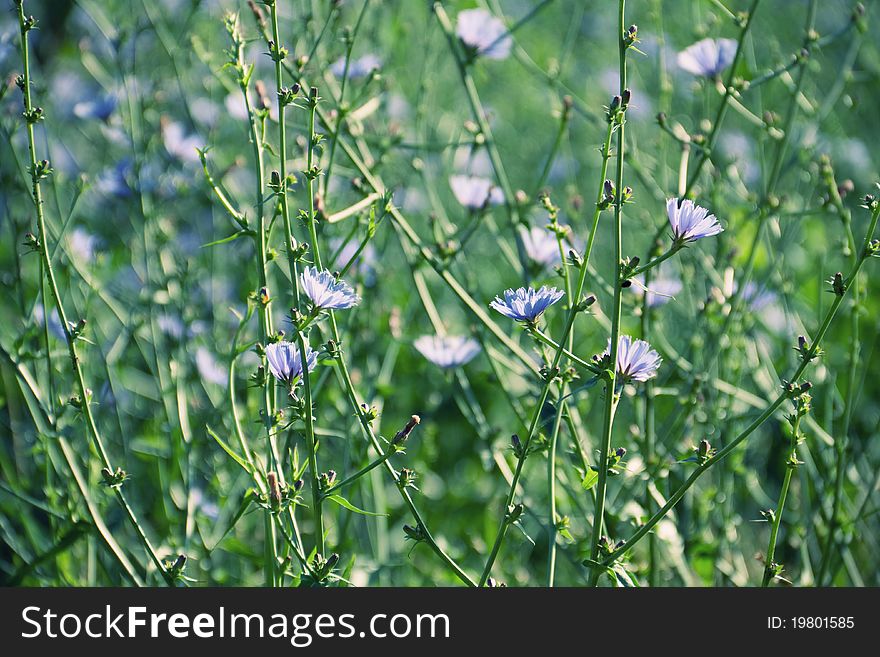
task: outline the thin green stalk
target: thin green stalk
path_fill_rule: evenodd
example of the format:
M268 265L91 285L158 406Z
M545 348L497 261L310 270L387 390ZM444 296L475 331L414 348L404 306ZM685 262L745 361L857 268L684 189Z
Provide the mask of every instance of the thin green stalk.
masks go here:
M79 392L80 409L95 448L108 475L112 476L118 471L113 468L94 418L91 407L91 392L86 386L76 343L78 339L64 309L48 250L48 233L43 208L43 200L40 180L51 173L48 163L37 165L34 124L42 118L42 111L36 112L32 104L29 58L28 33L34 26L25 15L22 0L16 0L21 38L20 44L23 70L20 80L23 95L31 178L32 182L31 193L35 208L38 230L38 243L36 247L40 255L46 279L64 331L73 372ZM174 580L162 563L135 514L122 492L120 483L111 487L149 557L168 585L174 585ZM47 315L51 311L44 306L44 311Z
M264 203L265 184L263 138L257 122L257 115L250 98L249 85L250 78L244 60L244 42L239 34L237 22L228 26L233 47L239 86L244 100L253 152L255 180L255 193L256 233L254 239L257 250L257 269L259 285L256 302L258 311L262 344L267 345L273 333L266 262L267 244ZM267 362L264 355L261 360L265 379L262 392L262 409L270 471L281 472L281 465L272 434L272 423L274 416L274 380L268 372ZM272 522L268 515L265 521L268 568L266 572L266 583L270 586L276 585L278 578L278 554Z
M619 272L622 255L622 221L624 188L625 108L624 104L617 131L617 154L616 191L614 205L613 241L612 256L614 270L612 307L610 314L612 323L609 350L610 373L605 386L605 396L596 495L591 544L591 559L595 561L598 557L601 537L603 533L607 483L608 461L612 438L614 417L619 400L617 363L618 347L620 332L622 283ZM620 94L622 98L627 87L627 71L626 52L629 47L625 39L625 0L619 0L618 11L618 43ZM594 569L590 584L594 586L598 583L599 571Z
M310 376L307 363L306 338L301 331L297 330L297 334L302 364L302 375L305 409L304 421L305 419L309 466L312 477L312 493L313 511L316 528L316 544L318 552L323 555L325 551L324 531L321 490L317 460L318 443L315 436L314 421L312 413L313 403ZM315 112L319 100L317 88L311 87L309 94L309 105L306 190L308 197L308 214L307 225L309 233L310 243L315 265L319 270L323 270L316 229L315 195L314 182L317 169L314 163L314 154L316 142L315 125ZM335 322L332 317L331 310L331 322Z
M778 566L775 561L775 553L780 525L793 473L798 466L797 449L800 439L799 431L801 416L796 414L792 429L792 433L790 447L785 464L785 472L776 508L773 513L769 540L761 586L766 588L772 579L778 575Z

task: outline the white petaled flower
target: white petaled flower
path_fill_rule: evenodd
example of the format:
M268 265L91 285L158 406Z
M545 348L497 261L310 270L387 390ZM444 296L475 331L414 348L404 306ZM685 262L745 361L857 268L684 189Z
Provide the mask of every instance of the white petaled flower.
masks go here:
M347 75L348 79L356 79L366 77L382 66L382 60L375 54L370 53L349 61ZM330 70L333 75L338 78L342 78L346 72L345 70L346 58L342 57L337 60L331 65Z
M672 198L667 200L667 215L675 240L682 242L689 242L721 233L723 229L715 216L710 214L708 210L695 204L692 200L686 199L679 204L678 199Z
M507 58L510 54L513 42L511 37L503 22L488 11L480 8L460 11L457 16L456 33L464 44L475 51L478 55L489 59L500 60Z
M300 281L305 293L317 308L332 310L345 309L350 308L358 303L360 299L349 284L341 280L337 281L333 275L327 270L319 272L316 267L306 267L300 275Z
M616 363L616 373L626 381L635 381L644 382L656 376L657 370L662 361L659 355L648 342L625 335L619 335ZM611 341L609 337L606 349L601 356L606 357L610 355Z
M678 66L684 70L695 75L709 77L714 77L733 63L737 48L737 41L730 39L719 39L705 38L693 44L678 54L677 59Z
M498 205L504 202L504 196L502 190L493 184L491 180L485 178L465 175L452 175L449 180L450 186L456 198L461 205L470 209L481 209L488 205Z
M539 289L522 287L515 290L511 289L504 291L504 298L497 297L490 303L490 307L510 318L520 321L534 322L545 310L558 301L564 296L564 292L552 287L543 286Z
M653 278L647 288L645 286L645 280L643 275L638 275L633 279L637 284L631 289L640 297L647 294L646 302L649 307L655 307L663 305L673 299L675 295L681 291L683 287L682 281L675 277L660 274L655 278Z
M284 341L269 344L266 348L266 355L271 373L279 380L290 386L298 384L303 373L301 352L295 343ZM315 368L317 363L317 352L306 345L306 360L309 373Z
M442 368L453 368L461 366L472 360L480 352L480 345L476 340L462 336L430 336L426 335L416 339L413 346L428 360Z
M562 259L557 238L553 233L544 228L535 226L528 228L520 228L520 234L526 253L531 260L544 268L548 269L561 263ZM568 245L564 242L563 247L567 249Z

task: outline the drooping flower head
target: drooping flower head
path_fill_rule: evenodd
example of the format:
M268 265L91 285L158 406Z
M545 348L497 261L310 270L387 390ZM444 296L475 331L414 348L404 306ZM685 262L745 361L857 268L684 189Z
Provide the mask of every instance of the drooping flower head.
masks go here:
M491 180L485 178L465 175L452 175L449 180L450 186L458 202L465 207L475 210L483 208L488 205L498 205L504 202L504 196L502 190L495 186Z
M678 54L677 59L678 66L684 70L697 76L714 77L733 63L738 43L732 39L717 39L705 38L693 44Z
M616 373L626 381L635 381L644 382L656 376L657 370L662 361L658 353L652 348L648 342L625 335L620 335L618 341ZM606 349L600 357L606 357L610 355L611 341L609 337Z
M502 60L509 56L512 46L512 39L503 22L486 10L477 8L459 12L457 18L456 33L463 43L474 51L480 56L496 60Z
M333 275L327 270L319 272L316 267L306 267L300 275L300 280L304 291L316 308L333 310L350 308L358 303L360 299L351 286L343 281L337 281Z
M538 290L522 287L515 290L511 289L503 291L504 298L497 297L490 303L491 307L506 316L519 321L534 322L547 308L555 303L564 296L564 292L552 287L543 286Z
M279 380L290 386L297 385L303 372L301 352L296 344L292 342L282 341L269 344L266 348L267 359L271 373ZM309 373L313 370L317 363L317 352L306 345L306 359Z
M382 66L382 60L375 54L370 53L349 61L347 75L348 79L357 79L366 77ZM330 70L333 75L338 78L342 78L346 72L345 67L346 61L343 56L337 60L331 65Z
M445 369L458 367L467 363L475 357L480 351L480 345L476 340L462 336L431 336L425 335L415 340L414 346L424 357L436 365Z
M675 295L681 291L683 286L682 281L678 278L662 273L651 279L649 286L645 287L645 280L643 275L636 276L633 280L636 284L631 289L640 297L647 294L646 302L648 307L657 307L663 305L673 299Z
M668 219L676 241L689 242L721 233L723 229L715 216L710 214L708 210L695 204L692 200L686 199L679 204L678 199L672 198L667 200L667 211Z

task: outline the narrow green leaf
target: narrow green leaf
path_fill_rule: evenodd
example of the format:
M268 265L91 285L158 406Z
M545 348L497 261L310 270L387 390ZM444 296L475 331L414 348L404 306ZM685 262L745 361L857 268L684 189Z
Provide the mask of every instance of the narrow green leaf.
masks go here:
M206 429L208 433L228 455L240 465L244 470L250 474L252 474L251 466L240 456L208 426L206 424Z
M364 515L379 517L387 516L389 514L385 514L370 512L359 508L350 503L347 499L339 495L330 495L325 499L331 500L343 507L353 512Z

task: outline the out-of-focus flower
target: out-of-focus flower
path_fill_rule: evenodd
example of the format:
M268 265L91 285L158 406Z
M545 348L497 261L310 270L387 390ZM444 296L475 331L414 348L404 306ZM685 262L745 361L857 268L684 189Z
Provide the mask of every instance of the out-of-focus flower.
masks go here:
M715 216L710 214L708 210L687 199L679 204L678 199L672 198L667 200L667 215L676 241L689 242L721 233L723 229Z
M115 110L118 104L118 96L115 94L107 94L80 101L74 104L73 109L73 113L77 118L107 121Z
M732 39L719 39L705 38L693 44L678 54L677 59L678 66L684 70L695 75L709 77L714 77L733 63L738 43Z
M177 122L167 122L162 125L162 132L163 142L167 151L173 156L183 161L192 163L199 162L199 157L197 149L204 147L204 142L199 136L192 134L187 134L181 124Z
M500 60L507 58L511 51L513 41L503 22L488 11L480 8L460 11L457 16L456 33L464 44L475 51L478 55L489 59Z
M104 195L126 198L132 195L133 191L128 181L132 168L131 161L127 159L123 159L113 166L103 170L96 178L95 183L95 189L100 193Z
M72 254L84 261L88 262L94 259L99 239L82 228L78 227L71 231L67 238L68 246Z
M357 79L366 77L382 66L382 61L376 54L368 53L356 59L350 59L347 74L348 79ZM338 78L342 78L345 74L345 57L341 57L331 65L330 70L333 75Z
M199 375L203 380L226 388L228 381L228 374L226 369L220 365L214 355L206 347L198 347L196 351L196 364Z
M266 348L267 359L271 373L279 380L290 386L298 384L303 372L301 352L295 343L284 341L269 344ZM317 366L317 353L306 344L306 361L309 373Z
M655 307L663 305L673 299L675 295L681 291L683 286L682 281L676 277L659 274L656 278L652 278L649 286L646 290L643 274L637 276L632 280L636 281L636 285L631 288L639 297L647 295L646 302L649 307Z
M179 339L183 336L185 330L183 322L177 315L161 314L156 317L156 323L160 330L167 335L174 338Z
M230 93L224 100L224 106L231 118L241 121L246 121L248 117L247 106L240 91L236 93ZM278 102L277 95L273 95L268 98L269 104L269 118L273 121L278 121Z
M300 281L306 294L317 308L326 309L345 309L350 308L358 303L360 299L351 286L343 281L337 281L333 275L327 270L319 271L314 267L306 267L300 275Z
M348 265L359 249L361 243L356 239L351 239L344 243L339 237L330 240L331 249L334 253L338 252L331 266L340 270ZM351 266L350 271L362 276L366 279L372 279L375 266L378 261L377 252L372 243L368 243L357 256Z
M552 287L544 286L538 289L522 287L515 290L509 289L503 292L504 299L497 297L490 303L490 307L502 314L515 320L533 322L551 306L564 296L564 292Z
M662 361L659 355L648 342L625 335L620 335L618 341L616 372L625 381L635 381L644 382L656 376L657 370ZM607 358L610 354L611 341L609 337L606 349L601 356Z
M496 187L491 180L485 178L465 175L452 175L449 180L450 186L456 198L461 205L470 209L481 209L488 205L498 205L504 202L504 195L500 188Z
M529 228L520 228L520 233L524 248L529 258L537 264L548 269L561 263L561 255L556 236L545 228L534 226ZM569 246L564 242L562 247L567 250Z
M415 339L414 346L424 357L436 365L443 368L454 368L466 364L480 352L480 345L476 340L462 336L425 336Z
M777 295L773 292L769 290L760 288L753 282L749 280L743 288L741 297L749 306L751 310L757 312L762 310L777 300ZM737 287L735 284L734 288L736 291Z

